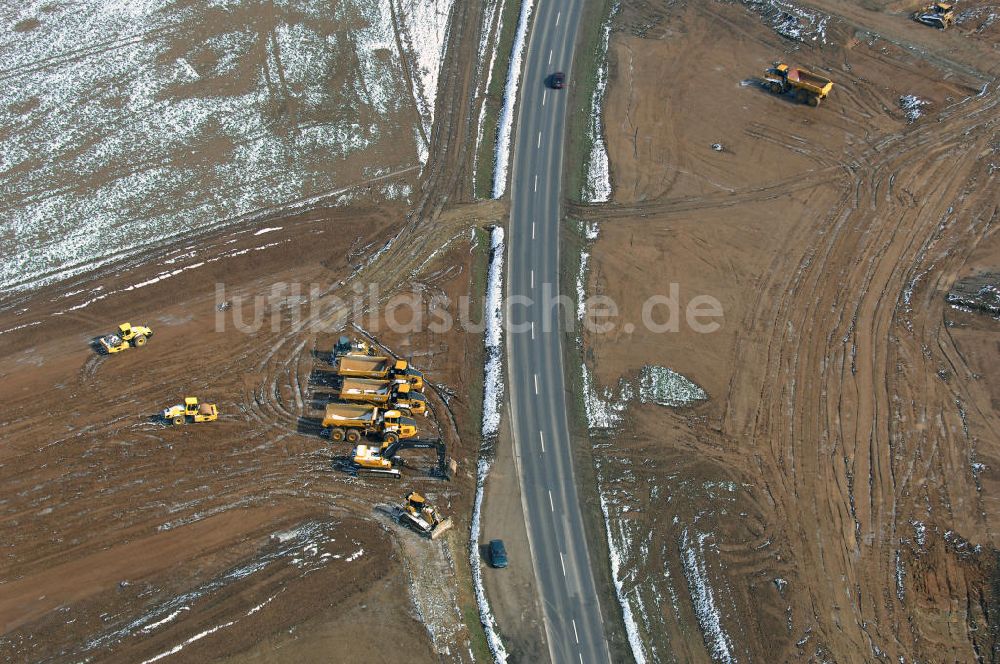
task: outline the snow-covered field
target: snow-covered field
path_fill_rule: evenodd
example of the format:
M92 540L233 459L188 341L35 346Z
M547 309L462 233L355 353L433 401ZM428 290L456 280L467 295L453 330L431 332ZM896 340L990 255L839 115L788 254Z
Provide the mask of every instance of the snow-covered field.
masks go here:
M279 0L267 5L238 0L174 3L163 0L110 0L58 3L37 1L7 4L0 12L0 53L3 57L0 87L5 102L0 108L0 221L6 241L0 257L0 292L22 290L59 280L185 235L238 222L258 211L281 207L364 181L372 163L391 171L414 165L424 156L452 0L360 0ZM394 31L394 15L415 82L412 96Z

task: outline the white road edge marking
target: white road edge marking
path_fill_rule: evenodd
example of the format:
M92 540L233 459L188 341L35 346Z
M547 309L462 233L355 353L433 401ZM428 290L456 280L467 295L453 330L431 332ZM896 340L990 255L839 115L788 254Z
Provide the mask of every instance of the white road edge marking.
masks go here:
M539 390L538 373L534 374L534 380L535 394L537 395L539 394Z
M576 643L579 644L579 638L575 621L575 619L571 619L572 624L573 626Z
M566 576L566 570L564 561L564 557L562 552L560 552L560 559L562 570L564 577Z
M550 505L550 509L553 513L554 511L554 504L552 494L550 489L548 492L548 494Z
M543 454L545 452L544 441L544 436L542 431L540 431L539 434L541 445L541 450Z

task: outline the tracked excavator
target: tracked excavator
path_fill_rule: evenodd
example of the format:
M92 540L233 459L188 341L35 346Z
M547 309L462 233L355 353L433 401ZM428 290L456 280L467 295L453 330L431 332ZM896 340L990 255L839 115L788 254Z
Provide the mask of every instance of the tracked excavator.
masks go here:
M435 449L437 453L437 462L430 475L444 479L450 479L457 469L457 463L447 456L445 443L440 440L403 439L385 443L379 448L362 444L355 447L350 456L338 457L334 459L334 466L353 475L375 475L399 479L403 474L395 466L399 464L396 454L405 449Z

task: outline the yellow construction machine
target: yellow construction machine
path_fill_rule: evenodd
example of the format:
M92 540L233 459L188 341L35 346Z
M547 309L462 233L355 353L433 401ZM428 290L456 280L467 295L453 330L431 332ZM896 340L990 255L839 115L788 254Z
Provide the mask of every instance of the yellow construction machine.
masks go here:
M814 107L818 106L823 99L827 97L833 86L833 82L829 79L801 68L791 68L786 63L775 62L772 67L765 70L764 85L772 93L778 95L793 92L796 99L799 103L806 103Z
M396 454L403 449L435 449L437 453L437 463L429 475L448 480L457 470L457 463L447 456L445 442L438 440L397 440L396 442L383 444L380 448L366 445L357 445L350 456L334 458L335 467L355 475L367 474L390 477L400 479L401 471L394 466L399 464Z
M153 333L149 327L145 326L133 326L127 322L120 325L117 332L102 337L98 340L106 353L117 353L128 349L133 346L140 347L144 345Z
M954 8L954 4L946 2L934 2L924 7L912 15L913 19L928 26L935 27L943 30L949 26L954 24L955 19Z
M437 509L428 503L422 495L414 491L407 495L397 517L399 522L434 540L453 527L452 518L442 518Z
M198 397L185 397L184 403L172 406L163 410L162 415L164 420L175 425L181 425L190 422L200 423L218 420L218 410L216 404L199 403Z
M404 416L400 411L392 409L383 411L379 407L368 405L331 403L326 406L325 415L322 421L322 426L329 429L330 439L335 442L347 441L355 444L368 434L377 434L387 445L403 439L412 438L417 434L416 422L412 418Z

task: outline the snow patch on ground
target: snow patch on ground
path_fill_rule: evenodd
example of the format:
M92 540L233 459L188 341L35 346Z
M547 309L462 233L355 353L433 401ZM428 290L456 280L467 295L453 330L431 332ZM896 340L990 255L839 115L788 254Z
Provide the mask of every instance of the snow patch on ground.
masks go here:
M726 663L735 662L731 640L722 628L721 615L716 603L713 591L708 582L708 575L705 563L705 542L712 536L708 533L698 533L692 543L687 527L682 532L680 546L681 559L695 613L707 647L715 660Z
M521 8L512 49L512 55L508 72L502 106L497 131L494 159L495 163L492 195L494 199L502 197L506 190L508 166L510 155L510 144L524 52L527 44L527 30L535 0L522 0Z
M617 392L613 392L608 386L599 392L596 388L589 370L585 364L582 367L583 396L588 425L591 431L613 429L620 423L629 402L634 397L634 391L631 384L623 380L619 382Z
M481 533L481 510L486 478L491 464L486 460L481 458L477 465L477 485L470 534L470 564L472 572L474 587L474 591L482 625L487 639L487 643L496 663L503 663L507 661L508 654L499 634L499 629L486 596L482 575L482 563L479 548L479 541Z
M429 145L424 140L430 141L440 71L448 35L448 22L454 0L396 0L397 15L400 19L403 44L413 53L411 73L413 79L415 102L422 118L423 135L419 137L418 153L422 164L426 163L429 153Z
M503 271L505 246L504 239L504 229L498 226L491 229L491 245L484 310L485 326L485 348L486 352L482 432L483 438L491 438L499 432L501 403L504 396L504 386L502 372L502 333Z
M612 19L621 6L616 2L603 26L599 51L600 65L597 72L597 81L591 100L591 121L588 127L588 137L591 142L591 150L588 159L586 180L581 197L584 202L608 202L611 196L611 187L608 155L604 136L602 116L603 102L607 85L608 67L607 59Z
M624 585L624 575L623 562L626 558L623 552L632 549L631 539L625 529L625 521L619 520L618 538L612 531L612 522L609 508L611 501L603 488L606 483L601 481L600 501L605 523L613 582L618 600L622 610L628 640L636 664L646 664L645 652L639 633L638 627Z
M922 99L915 95L908 94L900 96L898 103L906 118L908 123L912 123L922 117L926 106L930 105L929 101Z
M490 39L490 31L495 19L497 23L494 35L499 36L503 29L503 8L507 0L484 0L483 19L480 27L481 31L479 53L480 53L478 77L481 80L484 70L486 75L485 82L481 90L484 95L488 92L492 81L493 70L498 52L499 38ZM476 175L478 170L479 148L483 140L486 105L485 101L480 107L477 128L476 150L474 156L472 175L474 190L476 185ZM485 57L488 52L490 57Z
M682 375L666 367L647 365L641 371L639 381L639 398L642 403L654 403L669 407L681 407L707 399L708 395L702 388Z
M830 17L822 13L804 9L784 0L742 0L743 4L763 19L776 33L789 39L801 42L818 42L822 44L827 44L826 29Z
M476 494L470 531L470 564L472 571L475 596L487 642L495 661L501 663L507 661L508 654L500 637L498 626L487 599L483 582L479 546L481 530L481 510L486 479L490 468L490 463L487 458L493 441L499 432L500 420L500 408L504 393L502 366L503 291L504 241L504 228L497 226L491 229L491 244L484 309L485 329L484 333L486 356L484 370L484 390L482 432L483 443L477 467Z

